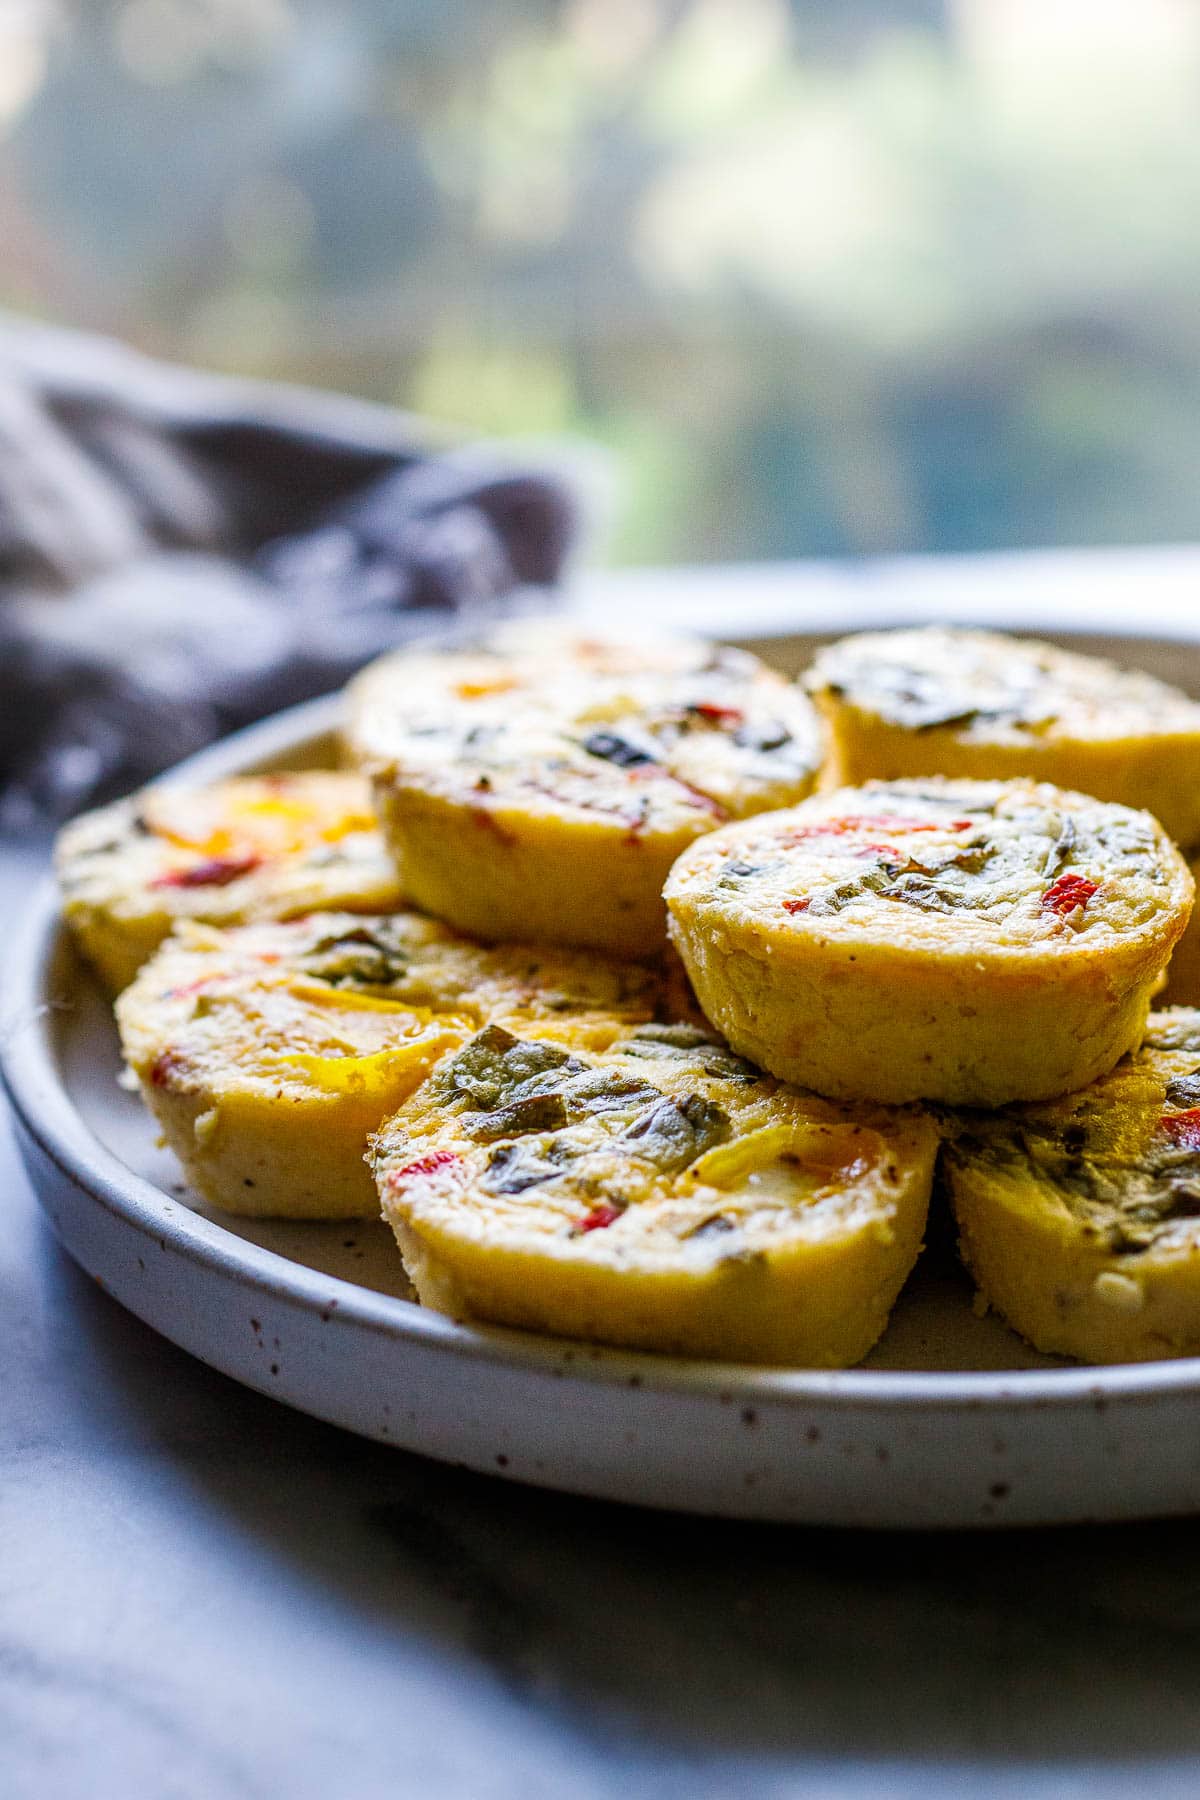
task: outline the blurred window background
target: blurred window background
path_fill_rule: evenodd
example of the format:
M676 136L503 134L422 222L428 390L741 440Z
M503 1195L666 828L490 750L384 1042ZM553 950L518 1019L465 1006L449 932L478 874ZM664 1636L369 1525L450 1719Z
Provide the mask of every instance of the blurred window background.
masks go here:
M0 303L49 319L111 331L168 358L344 388L495 434L587 436L617 453L623 491L609 559L651 562L1200 537L1200 6L1187 0L348 0L0 0Z

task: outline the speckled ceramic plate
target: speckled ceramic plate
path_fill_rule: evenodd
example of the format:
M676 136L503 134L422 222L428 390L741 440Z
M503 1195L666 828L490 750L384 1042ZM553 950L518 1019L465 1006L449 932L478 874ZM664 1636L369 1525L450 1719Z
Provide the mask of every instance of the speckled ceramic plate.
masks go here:
M925 1527L1123 1518L1200 1510L1200 1360L1100 1369L1061 1367L1033 1355L994 1318L976 1316L945 1225L937 1227L881 1344L863 1368L829 1373L763 1370L622 1353L508 1331L460 1326L411 1302L391 1236L381 1224L300 1225L229 1220L206 1212L185 1187L136 1100L117 1088L118 1045L107 1007L75 960L48 890L25 922L9 960L3 1008L3 1068L29 1173L54 1228L73 1257L132 1312L200 1358L259 1391L369 1437L515 1479L613 1499L734 1516L852 1525ZM176 776L195 781L253 768L327 761L337 702L322 702L276 718L189 761ZM1200 644L1123 638L1095 645L1200 691ZM788 669L803 662L816 639L791 635L757 645ZM876 622L842 615L843 630Z

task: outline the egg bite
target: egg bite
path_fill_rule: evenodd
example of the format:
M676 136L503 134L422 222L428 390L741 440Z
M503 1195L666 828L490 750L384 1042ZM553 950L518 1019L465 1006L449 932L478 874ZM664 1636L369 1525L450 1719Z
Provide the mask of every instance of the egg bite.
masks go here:
M981 1106L1052 1097L1098 1078L1140 1039L1154 988L1189 918L1195 889L1189 869L1155 818L1042 784L929 780L822 793L792 809L724 828L692 845L673 868L666 890L674 938L704 1012L739 1051L779 1076L834 1097L902 1102L921 1098Z
M116 1009L124 1056L153 1115L196 1190L214 1206L243 1215L336 1218L375 1215L379 1204L362 1158L367 1135L398 1107L440 1057L490 1019L537 1025L542 1035L571 1044L604 1046L629 1025L652 1018L677 998L678 984L646 968L582 954L515 946L484 948L415 913L371 917L323 913L288 922L259 922L227 931L191 923L166 943L119 998Z
M960 1234L960 1249L985 1298L1038 1350L1103 1364L1200 1354L1200 1011L1180 1008L1152 1014L1142 1044L1100 1080L1051 1104L960 1117L945 1146L945 1175Z
M1200 704L1156 678L1042 643L979 630L931 627L853 635L819 652L805 683L826 720L830 739L829 786L928 775L1037 779L1155 814L1171 837L1184 846L1200 843Z
M176 924L189 919L227 927L260 918L285 918L322 910L387 911L402 904L401 886L393 859L378 828L366 780L356 773L306 772L237 777L198 790L156 785L133 797L81 816L61 831L54 855L66 920L82 952L112 993L124 988Z
M737 1361L838 1368L856 1362L875 1344L921 1247L936 1149L936 1129L921 1111L837 1106L783 1086L737 1057L709 1029L658 1024L638 1027L601 1053L573 1052L541 1036L490 1026L446 1059L372 1141L370 1157L382 1202L420 1301L457 1318L482 1320L636 1349Z
M586 640L560 632L477 652L389 657L351 684L348 740L351 755L371 776L383 826L405 870L405 884L415 904L479 938L555 942L627 956L654 955L666 940L661 884L684 845L727 820L790 803L812 790L820 759L820 728L810 701L750 655L695 640Z

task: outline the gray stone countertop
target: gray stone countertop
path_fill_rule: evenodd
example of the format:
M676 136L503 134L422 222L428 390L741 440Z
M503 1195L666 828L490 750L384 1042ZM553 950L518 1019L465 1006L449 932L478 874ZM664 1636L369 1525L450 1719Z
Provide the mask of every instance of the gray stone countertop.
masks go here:
M605 1800L620 1793L655 1800L908 1800L932 1795L1097 1800L1200 1794L1200 1524L1192 1522L980 1536L900 1536L741 1525L654 1514L526 1490L372 1445L284 1409L191 1360L123 1311L67 1261L41 1218L0 1117L0 1794L7 1800L379 1800ZM0 918L12 918L39 858L10 850L0 862Z

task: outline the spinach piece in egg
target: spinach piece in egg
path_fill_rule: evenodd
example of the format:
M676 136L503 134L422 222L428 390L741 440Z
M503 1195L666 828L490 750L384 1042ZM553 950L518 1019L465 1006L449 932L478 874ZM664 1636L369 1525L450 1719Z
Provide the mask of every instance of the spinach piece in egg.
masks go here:
M639 1026L631 1033L629 1041L621 1047L624 1053L635 1055L655 1055L674 1052L689 1052L708 1047L719 1041L711 1031L685 1022L648 1022Z
M495 1110L478 1116L471 1122L470 1135L478 1141L490 1141L537 1132L555 1131L568 1123L567 1106L562 1093L532 1093Z
M1165 1098L1168 1103L1175 1106L1186 1108L1200 1105L1200 1070L1171 1080L1166 1089Z
M521 1039L495 1023L478 1033L440 1074L441 1085L486 1113L523 1097L520 1091L543 1081L551 1072L580 1073L587 1067L560 1046L539 1039Z
M717 1104L695 1093L681 1103L664 1096L623 1132L623 1140L638 1156L652 1163L661 1173L679 1173L729 1136L730 1116Z
M554 1162L549 1160L528 1140L498 1144L489 1155L483 1177L483 1185L495 1193L516 1194L551 1180L562 1174L562 1169Z
M750 722L739 727L733 734L733 741L737 745L760 754L767 754L782 749L793 741L791 732L779 721L756 723Z
M609 730L597 730L583 740L583 748L591 755L623 768L655 763L658 759L649 749Z
M936 884L923 874L908 873L901 876L894 882L878 890L882 897L907 903L927 912L951 912L960 902L963 897L950 888Z
M761 1072L744 1059L738 1056L713 1032L690 1024L678 1023L648 1023L639 1027L618 1048L622 1055L651 1059L691 1058L709 1076L745 1084L761 1080Z
M299 963L304 973L335 987L354 985L385 987L400 981L408 972L410 957L409 949L384 919L319 937Z
M637 1077L606 1069L597 1069L571 1079L568 1092L572 1110L590 1116L612 1113L635 1113L660 1098L660 1090Z

